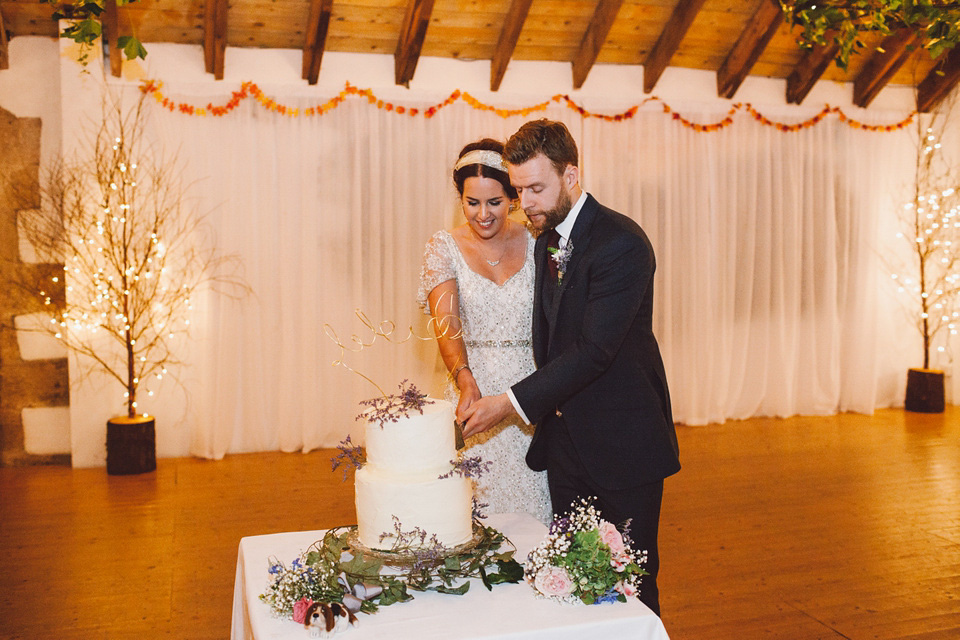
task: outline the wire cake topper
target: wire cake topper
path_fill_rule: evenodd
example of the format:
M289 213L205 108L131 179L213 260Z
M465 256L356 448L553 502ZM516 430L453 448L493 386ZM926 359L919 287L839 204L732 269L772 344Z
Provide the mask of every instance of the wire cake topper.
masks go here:
M388 395L373 379L345 363L344 359L347 353L359 353L371 347L381 338L390 344L401 345L413 339L424 341L438 340L442 337L453 340L461 339L463 334L459 316L450 314L439 317L432 315L427 324L427 330L431 335L423 336L418 334L411 324L407 329L406 334L401 337L397 336L397 324L391 320L383 320L376 324L360 309L356 309L355 314L369 335L367 339L356 333L350 336L346 343L340 339L332 326L328 322L323 325L325 333L339 349L339 356L331 362L331 366L340 366L359 376L374 386L384 398ZM451 294L444 292L435 306L439 309L442 298Z

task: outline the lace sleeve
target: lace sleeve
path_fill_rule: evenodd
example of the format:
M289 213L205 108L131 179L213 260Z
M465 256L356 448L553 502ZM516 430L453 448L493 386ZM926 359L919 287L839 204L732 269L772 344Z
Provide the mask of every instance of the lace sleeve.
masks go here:
M454 257L451 253L447 239L452 240L448 232L440 231L432 236L426 245L421 270L417 301L424 313L430 315L430 311L427 298L431 291L438 285L446 281L457 278L454 263Z

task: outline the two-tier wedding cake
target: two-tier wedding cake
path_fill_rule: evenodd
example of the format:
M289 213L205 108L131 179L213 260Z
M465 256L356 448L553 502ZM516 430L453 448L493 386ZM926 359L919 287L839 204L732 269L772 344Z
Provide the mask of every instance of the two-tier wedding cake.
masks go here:
M372 410L366 413L366 464L357 471L355 483L359 542L370 549L392 550L399 534L417 530L427 533L424 540L413 543L405 537L406 546L432 547L438 542L449 549L472 540L472 482L452 471L457 455L454 442L454 408L448 401L424 398L420 407L385 416Z

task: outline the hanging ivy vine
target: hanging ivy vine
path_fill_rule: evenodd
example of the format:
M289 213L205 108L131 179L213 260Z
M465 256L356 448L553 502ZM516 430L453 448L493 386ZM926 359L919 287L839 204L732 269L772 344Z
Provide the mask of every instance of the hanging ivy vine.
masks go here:
M834 43L839 47L834 61L841 68L846 70L851 56L863 51L867 47L862 38L865 34L878 34L885 36L904 29L915 32L919 36L916 46L926 49L934 60L960 42L960 1L950 0L779 0L788 25L802 27L797 41L804 47Z
M89 52L95 41L102 36L101 15L105 12L107 0L75 0L71 2L61 2L57 0L42 0L55 8L51 18L55 21L67 20L68 24L61 30L60 37L71 39L81 46L80 62L85 64L89 59ZM147 52L140 40L134 35L116 37L115 47L123 51L128 60L146 57ZM138 0L115 0L118 7L134 3Z

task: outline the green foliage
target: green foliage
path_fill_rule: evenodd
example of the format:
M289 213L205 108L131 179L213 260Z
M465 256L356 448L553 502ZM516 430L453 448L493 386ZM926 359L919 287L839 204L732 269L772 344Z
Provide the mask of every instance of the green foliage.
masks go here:
M835 59L837 66L846 70L851 56L862 52L865 46L860 36L865 33L873 33L885 36L902 29L914 30L919 36L918 45L928 51L932 58L937 58L947 50L952 49L960 40L960 2L946 0L779 0L788 24L803 28L797 39L806 48L835 42L839 48Z
M381 575L382 561L359 554L348 554L348 559L341 558L350 547L348 541L349 530L334 529L327 532L323 540L313 545L288 568L280 562L273 561L271 565L272 583L260 598L279 614L292 616L293 604L302 598L309 598L315 601L342 601L345 591L339 580L345 578L351 590L359 583L378 586L384 590L375 600L365 600L361 606L361 611L374 614L380 607L411 600L412 596L407 593L407 585L395 576Z
M469 589L470 583L468 582L464 582L458 587L448 587L444 585L441 585L435 588L436 592L452 595L465 595Z
M147 53L141 42L136 38L132 36L120 36L117 40L117 48L123 50L126 57L129 60L137 58L145 59Z
M487 573L482 566L479 568L483 584L488 590L492 589L492 585L504 583L515 583L520 582L523 578L523 567L517 561L513 559L512 554L502 554L494 559L498 571L491 573ZM508 555L512 557L504 559L502 558Z
M105 10L105 0L75 0L71 2L61 2L57 0L42 0L56 8L51 16L54 21L65 19L72 22L61 31L61 37L70 39L81 45L81 62L85 64L88 60L89 49L102 34L102 27L99 18ZM128 60L139 58L144 59L148 53L138 38L134 36L121 36L116 38L115 47L123 51ZM125 6L138 0L116 0L117 6Z
M595 600L608 591L609 587L608 580L612 557L609 548L601 540L600 533L596 528L588 531L578 531L573 534L573 543L565 556L559 559L558 565L566 568L568 573L578 582L582 601L587 604L593 604Z
M272 583L260 598L281 615L292 615L294 602L305 597L317 601L343 601L344 589L340 581L344 578L352 591L358 584L382 587L380 595L362 603L361 612L374 613L380 607L409 601L414 598L408 591L432 591L453 595L464 595L470 588L469 578L480 578L487 590L496 584L520 582L523 578L523 568L513 557L515 550L507 538L496 529L481 526L476 546L463 553L438 557L435 562L417 561L400 572L394 567L384 573L382 560L351 551L349 540L352 528L333 529L298 558L289 568L277 561L271 561ZM504 546L510 547L507 551L499 551Z
M511 549L499 554L498 549L509 542L502 533L490 527L483 527L477 545L467 553L446 556L441 563L434 567L426 565L415 568L408 573L406 582L410 588L423 591L432 590L447 594L462 595L468 591L470 585L466 578L480 578L482 583L488 590L492 590L493 585L520 582L523 578L523 567L513 558L515 550ZM457 582L461 580L465 580L458 587Z
M407 593L405 585L398 581L394 581L389 584L385 585L383 591L376 602L370 601L365 601L362 610L366 613L372 613L376 611L379 605L384 606L410 601L414 598Z

